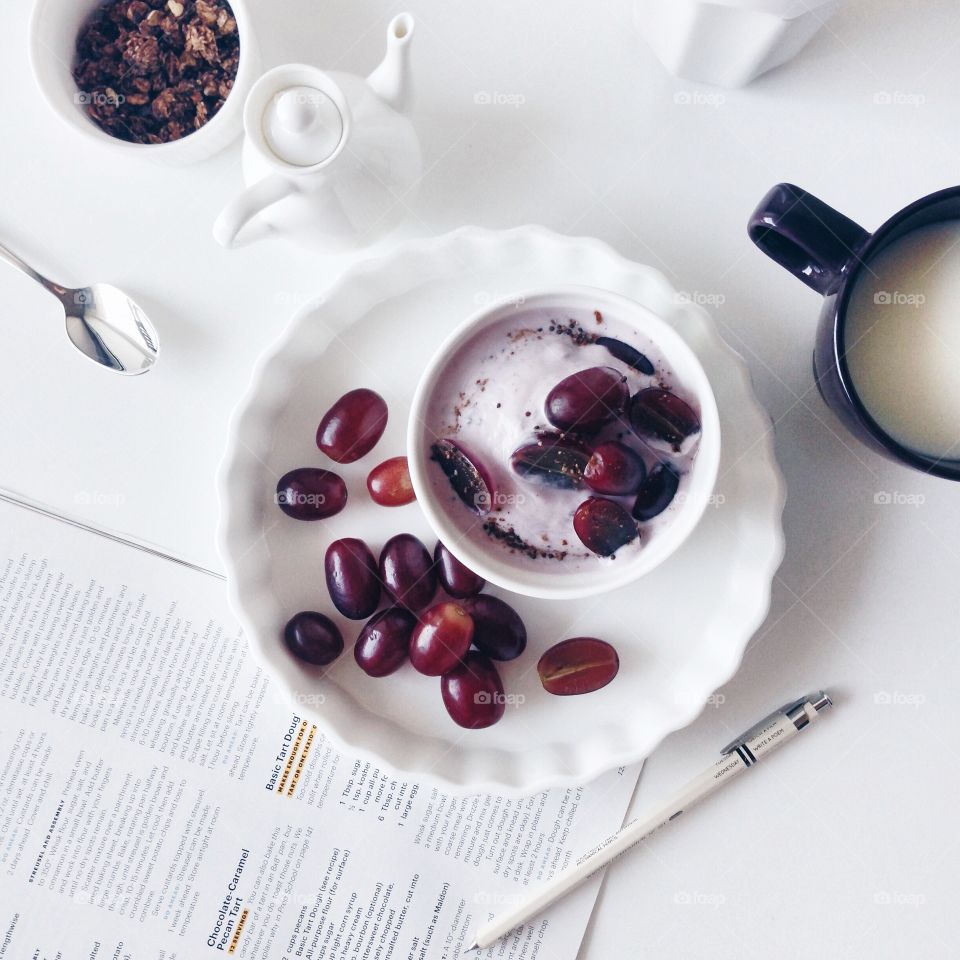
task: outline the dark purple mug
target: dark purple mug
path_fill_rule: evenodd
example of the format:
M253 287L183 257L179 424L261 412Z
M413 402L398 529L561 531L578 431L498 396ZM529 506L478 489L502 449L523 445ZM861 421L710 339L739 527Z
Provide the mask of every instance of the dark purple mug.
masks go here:
M848 367L844 340L848 305L858 277L865 264L889 244L915 229L937 222L960 219L960 186L948 188L924 197L899 211L872 234L822 201L792 184L780 183L768 192L748 221L749 237L763 252L824 297L813 357L814 376L821 396L850 431L865 444L889 458L936 476L960 481L960 459L939 459L908 448L889 435L872 417L855 390Z

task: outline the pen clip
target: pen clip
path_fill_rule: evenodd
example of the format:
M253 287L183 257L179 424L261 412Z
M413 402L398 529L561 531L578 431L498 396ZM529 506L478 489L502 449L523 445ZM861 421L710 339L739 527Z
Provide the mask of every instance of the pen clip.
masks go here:
M792 721L798 730L803 729L813 717L823 709L832 705L832 701L829 695L823 689L809 695L787 703L778 710L774 711L729 743L721 752L722 757L732 753L755 736L772 721L781 716L785 716Z
M721 750L721 755L725 756L732 753L757 734L774 719L782 715L788 715L806 702L808 698L804 697L787 703L782 707L774 711L752 726L733 740Z

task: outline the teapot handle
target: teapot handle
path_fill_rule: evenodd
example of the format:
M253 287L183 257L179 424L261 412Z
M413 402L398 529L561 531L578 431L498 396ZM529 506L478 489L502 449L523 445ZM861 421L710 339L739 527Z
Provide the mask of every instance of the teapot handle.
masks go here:
M228 248L234 246L239 232L251 219L267 207L280 201L295 191L295 186L291 180L278 174L273 174L249 186L223 209L214 222L213 231L214 238L220 245Z

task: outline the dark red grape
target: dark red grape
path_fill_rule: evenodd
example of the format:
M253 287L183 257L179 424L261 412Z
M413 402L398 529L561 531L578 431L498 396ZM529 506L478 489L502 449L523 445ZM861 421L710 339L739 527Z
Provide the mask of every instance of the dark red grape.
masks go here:
M654 466L639 490L632 512L634 518L641 522L650 520L665 510L673 500L679 486L680 476L674 467L665 461Z
M584 470L591 453L584 444L575 438L553 433L538 434L536 439L517 448L511 456L511 468L520 476L547 486L564 489L572 489L582 486Z
M499 598L488 595L480 595L463 600L463 605L474 621L473 644L486 655L494 660L505 661L515 659L524 651L527 641L527 634L523 621L512 607Z
M641 439L657 441L678 450L685 439L699 432L700 424L698 416L688 404L670 391L658 388L646 388L632 397L628 405L628 419L633 430Z
M560 696L578 695L595 691L605 686L613 680L619 669L619 658L614 648L605 641L590 637L577 637L560 642L547 650L540 659L537 666L539 676L544 689L549 693Z
M428 605L435 595L437 587L437 578L432 559L421 541L411 534L398 534L386 542L379 558L379 573L381 582L396 604L416 612Z
M331 542L325 554L325 578L330 597L340 613L347 618L358 620L367 618L375 612L379 603L381 588L376 559L364 541L356 538L345 538Z
M401 607L390 607L372 617L363 628L354 646L354 656L357 663L371 677L383 677L396 671L407 658L411 636L417 622L414 615Z
M637 525L628 512L615 501L593 497L580 504L574 513L573 524L576 534L588 549L601 556L612 556L619 548L639 537Z
M438 464L448 479L452 488L461 501L474 512L483 515L490 511L495 494L495 487L490 475L483 465L459 443L447 439L437 441L431 445L431 459Z
M553 426L562 431L592 433L614 420L626 403L629 394L625 379L618 371L610 367L592 367L573 374L560 381L548 394L545 405L545 416Z
M620 361L646 375L651 375L656 371L653 363L640 351L631 345L615 338L607 337L598 337L595 343L606 348L610 354Z
M441 677L441 692L443 701L449 715L459 726L471 729L490 727L501 719L505 711L505 701L503 685L495 666L485 655L477 651L469 651L463 661Z
M388 507L402 506L412 502L416 499L409 473L407 457L399 456L387 460L375 467L369 474L367 480L367 487L371 497L377 504Z
M420 673L430 676L439 676L455 668L469 650L474 631L474 623L471 617L460 605L453 601L443 601L431 607L420 615L418 624L415 628L410 642L409 653L411 663Z
M325 454L338 463L352 463L371 451L382 436L388 420L388 408L382 397L373 390L361 388L350 391L339 398L327 412L319 424L316 440L318 446Z
M583 477L589 487L597 493L609 495L626 495L637 492L645 477L646 473L644 461L637 452L618 441L607 441L596 446L584 470Z
M295 615L286 625L284 631L284 640L290 651L301 660L316 665L327 665L337 658L343 651L344 645L341 633L332 620L323 614L312 611L304 611Z
M460 599L472 596L480 592L485 585L486 581L461 563L442 543L438 541L434 553L434 561L441 585L450 596Z
M276 501L282 511L289 516L299 520L317 520L327 518L341 511L347 502L347 489L341 477L331 471L315 468L303 467L288 472L278 481L276 489Z

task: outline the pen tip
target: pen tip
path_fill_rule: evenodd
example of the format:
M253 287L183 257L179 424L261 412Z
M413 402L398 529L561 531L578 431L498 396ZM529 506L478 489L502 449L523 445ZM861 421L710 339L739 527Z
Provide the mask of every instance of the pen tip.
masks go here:
M468 954L479 950L479 945L474 941L470 946L465 949L464 954Z

